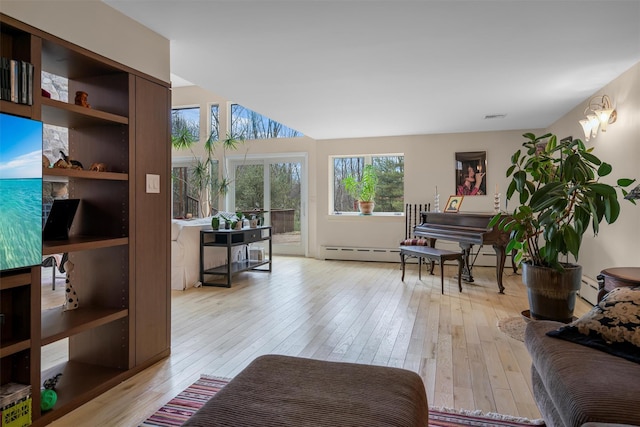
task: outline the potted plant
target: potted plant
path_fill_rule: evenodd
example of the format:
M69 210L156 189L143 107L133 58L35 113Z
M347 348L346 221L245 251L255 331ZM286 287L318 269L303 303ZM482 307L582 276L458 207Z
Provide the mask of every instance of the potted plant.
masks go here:
M360 212L364 215L371 215L375 205L374 199L376 194L378 179L373 165L369 164L364 166L361 179L359 181L355 175L350 175L343 179L343 183L348 194L357 200Z
M236 225L235 229L242 229L243 225L243 222L245 218L245 216L243 213L243 212L238 211L235 213L237 222Z
M231 217L227 216L226 215L222 213L218 213L219 217L223 219L225 223L225 228L223 229L231 229L233 224L231 223L233 222Z
M213 230L218 230L220 225L220 218L217 216L212 216L211 225Z
M510 239L506 247L507 253L516 250L515 261L523 266L523 282L527 287L531 317L537 319L547 319L567 322L572 320L576 294L580 287L582 267L576 264L560 261L560 256L572 255L577 261L583 235L590 226L596 236L603 220L610 224L616 221L620 212L617 188L626 196L626 188L636 180L622 178L614 186L601 182L600 178L609 175L613 167L592 154L593 148L587 148L581 140L568 138L559 142L553 134L538 136L526 132L522 149L517 150L511 157L512 164L506 172L506 176L512 178L505 195L509 201L517 192L520 205L508 216L497 214L490 223L510 233Z
M172 148L179 150L189 149L194 159L194 166L188 184L193 185L197 193L197 198L201 212L201 216L205 217L214 213L213 204L219 197L227 194L231 182L226 165L226 156L227 150L235 151L245 142L244 137L227 134L226 140L218 140L212 132L204 144L205 159L203 159L194 152L193 147L198 141L195 131L186 123L178 120L171 124L176 128L172 132ZM216 172L213 166L216 160L222 165L221 178ZM221 155L216 156L217 147L222 149Z

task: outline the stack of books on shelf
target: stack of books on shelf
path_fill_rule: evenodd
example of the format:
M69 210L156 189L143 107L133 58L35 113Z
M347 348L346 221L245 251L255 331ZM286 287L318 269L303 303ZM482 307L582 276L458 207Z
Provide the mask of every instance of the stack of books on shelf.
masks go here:
M31 386L23 384L15 383L11 382L0 386L0 415L2 427L25 427L31 425Z
M33 64L24 61L0 57L0 99L16 103L31 105L33 104L33 78L34 68Z

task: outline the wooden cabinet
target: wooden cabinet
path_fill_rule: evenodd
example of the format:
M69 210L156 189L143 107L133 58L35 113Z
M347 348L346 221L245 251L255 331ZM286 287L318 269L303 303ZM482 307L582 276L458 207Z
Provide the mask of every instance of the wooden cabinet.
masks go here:
M0 102L0 110L69 129L69 156L83 164L84 170L43 168L43 179L68 180L69 197L81 200L68 240L43 242L43 255L67 252L75 267L70 279L80 298L79 309L63 312L59 308L40 310L40 266L17 272L3 272L1 279L2 305L7 301L13 311L24 313L26 322L16 322L3 326L1 382L15 381L31 383L33 400L32 416L34 425L47 424L169 354L170 348L170 255L169 251L170 203L170 98L168 84L47 34L4 15L0 15L3 55L33 63L35 68L33 105L20 105L5 101ZM42 70L68 79L70 103L40 96ZM63 339L69 339L68 360L44 372L40 371L40 348ZM42 382L58 373L63 374L56 387L58 401L51 411L40 413L39 393ZM160 175L161 193L148 194L145 190L146 174ZM88 92L91 108L74 105L73 100L76 91ZM107 164L108 172L95 172L87 170L94 161Z
M134 331L135 335L135 358L136 364L160 355L170 347L170 286L167 282L171 266L169 241L171 221L169 208L171 183L169 173L171 166L169 115L171 110L169 92L162 86L141 78L136 78L134 83L136 88L135 109L136 124L134 134L135 143L134 154L136 158L136 189L134 225L136 238L131 244L135 262L132 267L135 277L135 308L137 317ZM146 193L146 174L160 174L160 193ZM166 284L163 288L158 289L158 283Z

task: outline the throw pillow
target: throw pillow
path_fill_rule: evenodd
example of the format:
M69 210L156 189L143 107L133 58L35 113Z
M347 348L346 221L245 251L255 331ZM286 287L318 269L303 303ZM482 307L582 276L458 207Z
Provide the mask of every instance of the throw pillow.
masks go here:
M559 338L601 350L640 364L640 286L635 287L621 287L613 289L595 306L588 313L571 323L556 330L550 331L546 335Z

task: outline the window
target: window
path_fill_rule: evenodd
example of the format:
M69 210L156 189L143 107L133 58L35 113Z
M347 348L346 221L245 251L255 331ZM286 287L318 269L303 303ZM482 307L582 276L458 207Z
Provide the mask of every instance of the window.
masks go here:
M219 205L218 201L219 195L216 189L218 186L218 174L219 172L218 161L214 159L209 163L200 161L196 159L190 159L180 158L174 160L172 167L172 218L183 218L190 213L194 217L204 217L210 215L211 208L217 209Z
M212 141L219 141L219 107L216 103L215 105L211 105L210 112L210 117L211 129L210 136Z
M199 141L200 137L200 111L199 107L192 107L188 108L184 108L172 109L171 118L172 139L183 139L191 143L192 142Z
M290 138L303 136L300 132L296 131L262 115L246 108L238 104L231 104L231 134L237 137L242 137L248 139Z
M357 179L360 179L364 166L371 163L374 167L378 177L378 183L376 192L374 213L390 213L403 212L404 208L404 155L369 155L354 157L333 157L333 211L337 213L358 212L357 201L347 193L343 184L344 178L353 174Z

